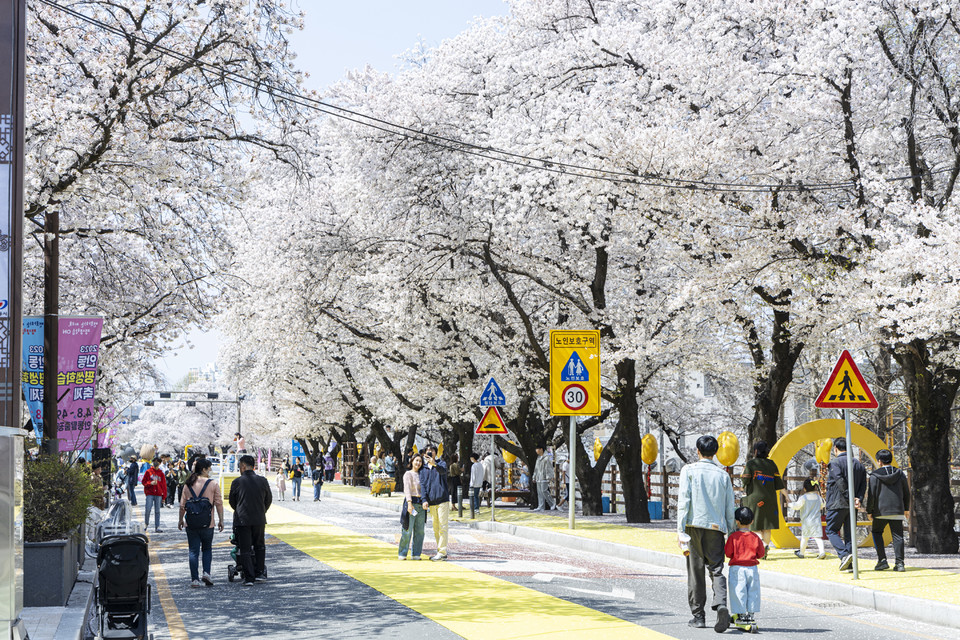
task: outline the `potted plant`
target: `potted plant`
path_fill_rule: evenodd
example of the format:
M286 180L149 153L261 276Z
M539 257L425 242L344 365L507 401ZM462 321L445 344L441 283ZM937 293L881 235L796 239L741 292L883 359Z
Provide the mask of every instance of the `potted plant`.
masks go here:
M88 473L76 466L63 463L55 456L26 461L24 473L24 502L23 515L24 537L24 606L64 606L76 579L82 558L78 553L78 544L82 539L82 527L97 491Z

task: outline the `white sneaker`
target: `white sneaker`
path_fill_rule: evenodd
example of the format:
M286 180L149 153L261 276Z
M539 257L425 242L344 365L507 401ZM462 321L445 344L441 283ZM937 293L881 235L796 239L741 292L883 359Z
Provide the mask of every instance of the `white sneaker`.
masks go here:
M431 557L432 562L433 561L443 561L447 559L447 555L442 555L439 553Z
M201 584L200 580L192 580L191 583L191 587L193 588L197 588L201 586Z
M211 577L208 573L203 573L202 576L202 582L207 586L213 586L214 584Z
M403 561L404 561L408 558L405 556L398 556L398 560Z

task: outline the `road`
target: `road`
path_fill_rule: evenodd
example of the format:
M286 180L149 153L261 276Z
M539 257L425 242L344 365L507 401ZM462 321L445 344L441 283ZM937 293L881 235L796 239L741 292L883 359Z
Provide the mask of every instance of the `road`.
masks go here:
M163 511L163 534L150 534L154 596L151 630L157 639L372 637L409 638L531 638L576 637L701 638L714 636L713 630L687 627L686 576L677 571L539 544L502 534L494 534L451 523L450 561L444 563L397 561L394 546L399 538L398 514L326 497L322 502L279 502L271 512L267 553L269 581L249 588L225 579L231 546L226 533L216 535L213 562L215 587L190 588L185 535L175 529L176 510ZM771 638L819 637L859 640L895 638L955 638L957 632L851 606L765 588L759 621L762 635ZM423 558L435 547L429 521Z

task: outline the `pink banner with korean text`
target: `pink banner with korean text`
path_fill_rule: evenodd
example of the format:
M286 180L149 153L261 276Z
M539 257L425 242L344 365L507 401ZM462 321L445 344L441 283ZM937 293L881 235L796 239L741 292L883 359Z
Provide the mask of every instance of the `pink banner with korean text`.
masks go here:
M94 425L98 422L94 404L98 361L103 319L98 317L81 317L63 318L59 319L60 336L58 342L58 435L60 451L75 451L89 448L94 434Z

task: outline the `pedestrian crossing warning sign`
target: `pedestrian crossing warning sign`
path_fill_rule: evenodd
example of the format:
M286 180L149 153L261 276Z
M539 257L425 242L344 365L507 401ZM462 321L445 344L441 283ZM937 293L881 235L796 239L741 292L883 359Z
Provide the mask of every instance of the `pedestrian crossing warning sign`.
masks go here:
M878 403L848 351L844 349L827 382L815 403L817 408L871 409L878 408Z
M486 412L475 430L475 434L488 435L506 435L508 431L496 407L491 405Z
M589 372L577 352L574 351L565 365L561 374L561 381L568 382L581 382L589 380Z

